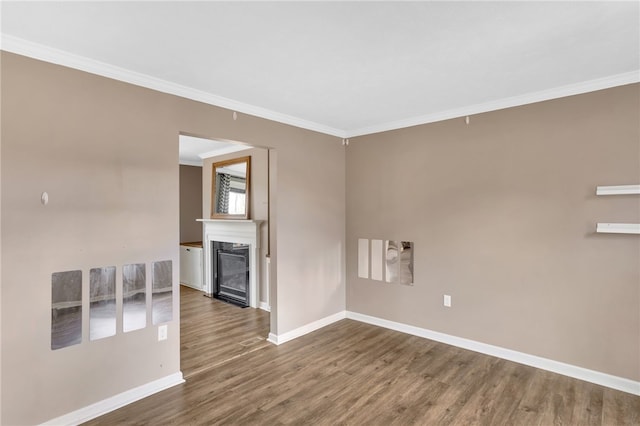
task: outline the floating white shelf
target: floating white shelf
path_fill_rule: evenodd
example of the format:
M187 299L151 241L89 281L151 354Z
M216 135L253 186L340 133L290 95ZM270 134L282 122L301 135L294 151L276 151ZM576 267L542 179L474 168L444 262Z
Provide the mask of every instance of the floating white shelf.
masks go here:
M640 194L640 185L619 185L617 186L597 186L596 195L615 195L636 194Z
M640 224L636 224L618 223L597 223L596 233L611 233L634 234L640 234Z

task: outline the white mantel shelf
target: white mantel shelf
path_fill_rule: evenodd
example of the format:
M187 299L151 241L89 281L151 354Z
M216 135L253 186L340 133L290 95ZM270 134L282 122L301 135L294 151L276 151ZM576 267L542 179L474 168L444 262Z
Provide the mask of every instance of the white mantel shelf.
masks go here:
M196 221L203 222L219 222L228 223L232 222L239 223L257 223L259 224L265 221L260 220L242 219L241 219L196 219Z
M263 220L208 219L195 219L199 222L203 222L203 244L205 291L210 297L213 293L211 245L212 241L247 244L250 246L249 251L249 266L250 270L249 277L249 305L254 308L257 308L258 296L258 281L259 273L257 260L259 255L260 243L260 230Z
M223 225L228 225L235 226L232 224L253 224L260 225L266 221L262 220L240 219L196 219L196 221L206 223L217 223Z

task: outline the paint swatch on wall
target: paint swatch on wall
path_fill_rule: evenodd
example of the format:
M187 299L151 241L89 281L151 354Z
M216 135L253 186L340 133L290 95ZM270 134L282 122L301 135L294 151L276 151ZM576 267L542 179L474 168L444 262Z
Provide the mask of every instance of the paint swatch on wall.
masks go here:
M371 246L368 239L358 239L358 276L361 278L369 278L369 264L371 268L371 280L383 281L383 273L385 282L413 285L414 279L413 262L414 264L414 243L409 241L385 240L383 246L383 240L371 240Z
M413 285L414 281L413 271L414 265L414 243L407 241L400 241L398 248L399 252L398 263L398 281L400 284Z
M383 255L383 240L371 240L371 279L381 281L383 280L383 261L382 263Z
M385 277L386 281L390 283L398 281L399 269L399 255L398 242L391 240L386 240L385 245Z
M146 274L144 262L137 264L132 264L124 265L122 273L123 287L123 332L128 332L146 327L147 308L146 301Z
M172 261L169 260L165 261L152 262L152 324L158 324L168 322L172 320L172 290L173 286L172 273Z
M115 335L116 331L116 266L93 268L90 271L89 300L90 302L89 309L90 316L89 329L90 340L95 340Z
M78 270L73 271L57 272L52 274L51 283L52 298L51 311L51 349L54 350L81 343L82 339L82 271Z
M413 243L406 241L397 241L387 240L385 244L385 263L386 281L390 283L396 283L408 285L413 285Z
M358 239L358 277L363 278L369 278L369 239Z

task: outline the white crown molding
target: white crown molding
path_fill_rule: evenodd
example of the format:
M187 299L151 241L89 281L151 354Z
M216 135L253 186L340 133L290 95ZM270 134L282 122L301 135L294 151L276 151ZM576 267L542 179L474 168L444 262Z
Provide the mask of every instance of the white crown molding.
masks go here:
M178 372L138 387L134 388L80 409L79 409L41 424L44 425L78 425L127 405L161 391L185 382L182 373Z
M197 167L203 167L203 160L198 161L186 160L180 159L179 162L180 165L194 166Z
M341 138L349 138L394 130L436 122L549 100L640 82L640 69L629 72L541 91L450 110L349 130L343 130L229 99L122 68L8 35L0 34L0 49L36 59L68 67L166 93L277 122Z
M640 382L556 361L512 350L475 341L405 324L354 312L347 311L347 318L401 332L481 353L556 373L582 380L636 395L640 395Z
M5 34L0 34L0 49L9 52L60 65L147 88L161 92L178 96L265 119L309 130L342 138L345 134L344 130L337 129L317 123L237 101L198 90L140 73L81 56Z
M331 324L346 318L346 311L341 311L337 313L323 318L282 334L277 335L273 333L269 333L267 341L276 345L279 345L307 334Z
M394 130L478 114L550 100L626 85L640 82L640 70L568 85L532 93L511 97L474 105L396 121L361 128L353 130L347 130L345 138L350 138Z

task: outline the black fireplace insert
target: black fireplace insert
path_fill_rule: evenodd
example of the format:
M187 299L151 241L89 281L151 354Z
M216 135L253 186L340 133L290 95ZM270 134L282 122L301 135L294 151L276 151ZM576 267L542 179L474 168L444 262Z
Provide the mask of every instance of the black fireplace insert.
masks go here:
M249 307L249 244L212 241L212 253L213 297L242 307Z

